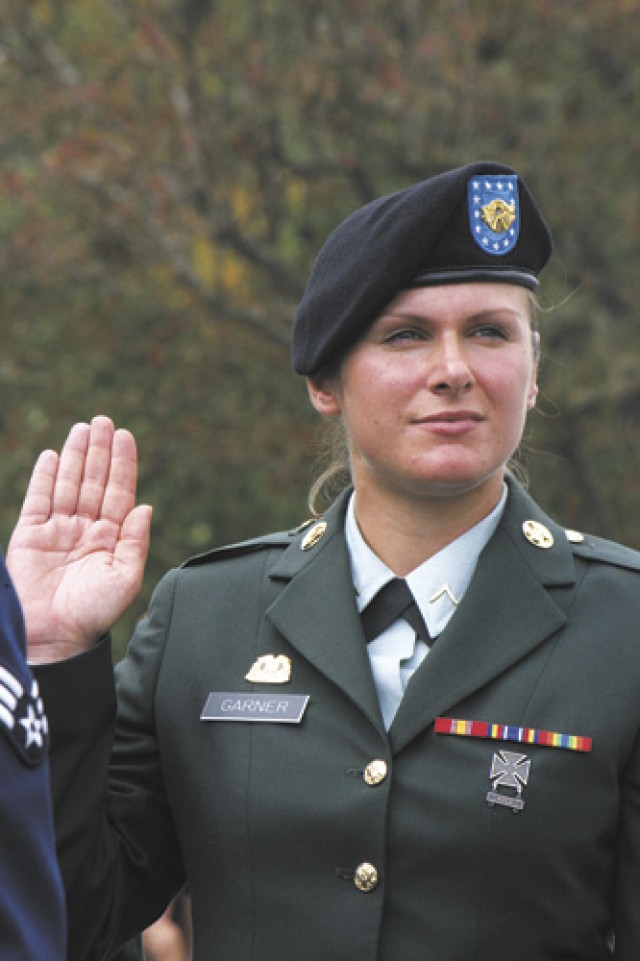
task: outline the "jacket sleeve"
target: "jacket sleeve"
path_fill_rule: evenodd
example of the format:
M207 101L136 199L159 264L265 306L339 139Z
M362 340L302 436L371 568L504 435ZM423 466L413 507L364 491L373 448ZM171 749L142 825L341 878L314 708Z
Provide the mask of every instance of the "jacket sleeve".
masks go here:
M166 797L154 723L154 699L156 682L170 622L176 573L166 576L155 591L148 615L136 631L125 660L113 672L110 643L103 641L84 655L36 669L51 727L51 773L58 852L66 891L69 931L68 961L99 961L152 922L184 883L184 871L169 804Z
M616 850L615 931L615 961L637 961L640 944L640 913L637 908L640 903L640 737L639 737L621 778L620 789L620 812Z

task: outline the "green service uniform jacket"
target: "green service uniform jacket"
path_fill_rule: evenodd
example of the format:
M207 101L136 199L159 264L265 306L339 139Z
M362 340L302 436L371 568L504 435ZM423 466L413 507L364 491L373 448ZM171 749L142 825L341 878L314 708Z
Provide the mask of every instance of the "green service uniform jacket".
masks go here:
M60 854L68 891L71 961L99 960L155 917L186 882L192 897L196 961L535 961L605 961L639 961L640 938L640 554L598 539L576 535L555 524L513 482L503 519L480 558L474 577L453 618L413 677L389 733L382 724L354 596L343 526L346 497L339 499L319 526L270 536L198 557L164 577L122 663L117 668L117 721L108 644L39 671L53 735L52 764ZM244 677L263 655L286 656L284 675L263 673L255 684ZM245 720L202 720L210 692L221 692L224 711L239 710ZM310 698L300 723L283 723L273 718L294 694Z

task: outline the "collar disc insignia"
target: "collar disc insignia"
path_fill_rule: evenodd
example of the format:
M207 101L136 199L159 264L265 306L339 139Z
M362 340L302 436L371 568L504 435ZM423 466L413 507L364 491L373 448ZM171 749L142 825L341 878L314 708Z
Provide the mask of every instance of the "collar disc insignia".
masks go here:
M303 551L307 551L314 547L324 536L328 526L326 521L317 521L307 532L301 542L301 548Z
M524 522L522 526L522 530L525 537L532 545L541 549L548 549L554 546L554 537L550 530L544 525L536 521L529 519Z

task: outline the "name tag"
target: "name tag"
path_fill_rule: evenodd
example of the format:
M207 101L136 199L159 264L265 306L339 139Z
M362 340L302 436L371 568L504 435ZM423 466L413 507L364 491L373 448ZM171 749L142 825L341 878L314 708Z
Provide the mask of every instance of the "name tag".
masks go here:
M208 696L200 717L204 721L241 721L300 724L310 695L281 695L232 692L211 692Z

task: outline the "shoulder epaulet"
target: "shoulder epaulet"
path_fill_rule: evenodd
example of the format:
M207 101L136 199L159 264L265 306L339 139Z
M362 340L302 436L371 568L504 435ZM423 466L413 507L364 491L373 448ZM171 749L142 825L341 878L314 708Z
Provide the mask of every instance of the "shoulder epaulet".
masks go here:
M588 560L598 561L633 570L640 571L640 552L615 542L593 535L573 530L566 530L565 534L572 547L574 554Z
M211 563L232 557L246 555L274 548L286 549L300 532L307 527L306 523L292 530L272 533L248 540L211 549L188 558L181 566L185 568Z

